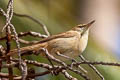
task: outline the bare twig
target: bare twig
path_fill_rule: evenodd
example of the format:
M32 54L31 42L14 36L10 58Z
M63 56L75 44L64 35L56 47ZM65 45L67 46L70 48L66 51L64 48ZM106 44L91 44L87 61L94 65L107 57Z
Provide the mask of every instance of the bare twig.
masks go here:
M68 80L78 80L78 79L71 76L66 70L62 70L62 72Z
M25 17L30 19L38 24L42 27L44 31L47 35L48 36L50 36L49 30L48 32L46 25L45 27L45 24L42 23L36 19L28 15L24 14L19 14L14 12L14 15L21 17Z
M44 68L50 70L53 68L52 66L48 64L35 61L31 60L26 60L25 58L24 62L28 63L26 64L31 64L35 66ZM12 59L13 62L18 62L18 60L16 59ZM57 67L57 66L56 65L56 67Z
M9 78L9 74L5 73L0 73L0 77L3 78ZM16 75L12 76L14 77L18 76Z
M90 80L90 78L81 72L70 67L67 67L69 70L77 74L78 74L86 80Z
M112 66L116 66L120 67L120 63L112 62L96 62L88 61L85 61L76 63L77 65L82 64L86 64L99 65L105 65Z
M11 62L13 63L9 64L4 64L0 67L5 68L14 67L18 65L17 61L16 63ZM12 60L12 59L11 58L11 60Z
M30 41L24 40L19 38L19 42L25 44L29 44L29 45L38 43L40 41Z
M21 32L17 35L20 37L28 35L35 37L43 38L47 38L49 36L41 34L37 32L30 31L28 32Z
M0 13L1 11L2 15L6 17L7 16L3 9L0 8Z
M43 38L47 38L49 36L41 34L36 32L30 31L28 32L22 32L18 33L18 37L21 37L29 35L35 37ZM1 36L0 40L5 40L6 38L6 36L2 37ZM14 35L11 35L11 38L14 38Z
M22 70L22 80L26 80L28 74L27 71L27 66L26 62L22 61L22 65L21 63L23 69Z
M93 64L88 64L96 73L102 80L104 80L104 78L102 74L96 69L97 68L92 65ZM78 56L80 57L82 61L87 61L82 55Z
M20 66L22 61L21 60L21 53L19 40L18 35L16 31L14 26L12 24L10 25L12 29L15 36L14 35L17 46L17 50L19 59Z
M6 27L6 34L7 38L6 41L7 39L6 43L7 47L6 53L7 55L10 51L11 43L10 45L11 37L11 33L10 26L7 24L9 24L11 19L12 19L10 15L13 15L11 14L10 14L10 10L12 12L13 11L11 7L12 7L13 3L13 0L10 0L8 4L7 13L6 12L6 17L7 21L6 19L6 24L3 28L3 31ZM9 80L13 80L13 71L12 67L10 67L8 68L9 74ZM10 64L11 64L11 57L8 57L7 63Z
M30 31L28 32L22 32L18 33L18 37L21 37L29 35L35 37L43 38L47 38L49 36L41 34L36 32ZM35 44L39 42L40 41L27 41L19 38L19 42L25 44ZM5 36L3 37L1 37L0 40L4 40L8 37ZM14 39L16 37L13 35L11 35L11 38Z

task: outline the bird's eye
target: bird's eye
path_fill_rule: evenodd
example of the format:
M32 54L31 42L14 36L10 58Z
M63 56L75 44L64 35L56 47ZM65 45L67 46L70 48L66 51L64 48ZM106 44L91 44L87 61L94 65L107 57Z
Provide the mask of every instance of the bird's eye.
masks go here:
M78 25L78 27L82 28L85 27L86 24L82 24Z

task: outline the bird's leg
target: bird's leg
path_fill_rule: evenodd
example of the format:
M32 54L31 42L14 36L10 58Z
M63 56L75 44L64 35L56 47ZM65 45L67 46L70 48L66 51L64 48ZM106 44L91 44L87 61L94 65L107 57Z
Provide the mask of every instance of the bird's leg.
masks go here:
M77 62L76 60L68 56L61 54L58 50L56 53L57 55L68 59L72 61L72 64L69 66L73 67L73 64ZM87 72L84 68L79 65L77 67L82 71L85 73L87 73Z
M73 62L78 62L76 60L68 56L61 54L58 50L56 53L57 55L68 59L72 61Z

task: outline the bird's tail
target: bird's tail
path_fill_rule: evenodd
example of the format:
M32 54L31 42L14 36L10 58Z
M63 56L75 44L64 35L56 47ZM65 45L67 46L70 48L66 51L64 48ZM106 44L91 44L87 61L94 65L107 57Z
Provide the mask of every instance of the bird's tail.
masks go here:
M47 47L47 43L38 43L40 44L35 44L31 46L24 47L20 48L20 51L21 55L27 54L40 52L41 49ZM7 55L8 56L12 56L18 53L17 50L18 49L14 49L10 51Z

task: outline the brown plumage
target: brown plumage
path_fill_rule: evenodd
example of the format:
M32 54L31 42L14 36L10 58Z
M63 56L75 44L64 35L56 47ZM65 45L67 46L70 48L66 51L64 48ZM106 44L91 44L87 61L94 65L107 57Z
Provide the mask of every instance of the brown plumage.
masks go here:
M41 40L41 42L40 40L38 44L34 44L34 45L21 48L21 53L25 53L31 51L38 51L42 48L46 48L50 54L51 54L57 58L61 59L61 57L57 56L56 53L57 51L64 55L71 57L77 56L78 55L83 52L87 45L88 40L89 26L95 22L93 21L89 23L84 25L79 25L70 30L66 32L51 36L47 38ZM8 56L13 54L18 52L17 51L15 48L15 50L11 50L9 54L8 52ZM44 54L43 52L42 54Z

